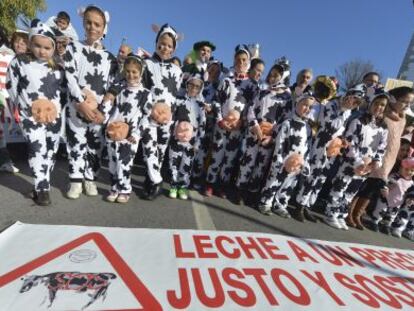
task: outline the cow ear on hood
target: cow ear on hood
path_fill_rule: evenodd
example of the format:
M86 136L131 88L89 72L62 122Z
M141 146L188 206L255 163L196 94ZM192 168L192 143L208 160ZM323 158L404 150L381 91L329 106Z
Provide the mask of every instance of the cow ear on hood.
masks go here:
M184 33L177 33L177 39L176 40L181 42L182 41L184 40Z
M152 24L151 27L154 32L157 33L160 31L161 27L160 26L156 24Z

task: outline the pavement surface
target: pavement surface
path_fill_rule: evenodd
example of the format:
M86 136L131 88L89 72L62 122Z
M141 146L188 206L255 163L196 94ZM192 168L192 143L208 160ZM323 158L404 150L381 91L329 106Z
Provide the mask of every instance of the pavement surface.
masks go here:
M64 195L68 187L67 160L63 159L58 160L52 175L51 206L45 207L36 206L28 195L32 188L30 173L23 149L15 156L15 165L20 169L20 173L14 174L0 173L0 231L17 221L35 224L55 224L115 227L148 228L189 229L261 232L285 235L302 238L359 243L406 249L414 249L414 243L404 238L397 238L367 230L361 231L353 229L346 231L333 229L319 221L318 223L300 223L293 219L283 219L277 216L264 216L251 207L240 205L235 205L228 201L217 197L207 198L195 191L190 191L190 197L189 201L173 200L167 197L168 184L164 183L164 194L153 201L148 201L138 198L142 191L143 169L141 165L134 165L132 179L134 192L128 204L110 203L103 200L109 189L109 174L107 168L103 167L98 182L99 197L88 197L83 194L79 200L68 200Z

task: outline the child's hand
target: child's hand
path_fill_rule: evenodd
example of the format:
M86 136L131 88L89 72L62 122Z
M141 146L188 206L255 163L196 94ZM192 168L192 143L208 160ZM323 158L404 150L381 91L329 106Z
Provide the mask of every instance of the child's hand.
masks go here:
M212 108L210 104L204 103L204 108L205 112L210 113L212 110Z
M102 124L104 122L105 118L103 114L98 110L96 110L95 112L94 110L95 116L93 120L93 123L98 124Z
M264 136L261 141L261 145L263 146L267 146L271 143L272 139L272 137L270 136Z
M218 122L218 126L222 129L227 131L231 131L231 128L228 122L224 119L223 119L219 121Z
M131 144L136 144L137 142L137 140L132 136L131 136L127 138L128 142L133 143Z
M93 123L96 115L94 111L90 109L89 105L88 105L85 100L84 102L78 104L77 107L78 112L87 120Z
M380 190L381 194L384 198L388 197L389 193L389 188L385 186L385 187Z
M380 167L380 162L378 161L373 161L368 165L371 171L376 169Z
M263 134L259 124L257 124L251 127L251 131L255 136L258 141L261 142L264 137L263 138Z
M109 103L113 104L115 100L115 96L114 95L110 93L106 93L103 99L103 102L111 102Z

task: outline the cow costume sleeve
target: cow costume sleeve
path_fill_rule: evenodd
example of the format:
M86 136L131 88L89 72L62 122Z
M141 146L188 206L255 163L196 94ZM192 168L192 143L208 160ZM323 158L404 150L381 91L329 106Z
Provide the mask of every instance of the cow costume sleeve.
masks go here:
M8 68L7 73L6 87L9 95L10 101L13 107L13 111L17 107L18 103L17 101L18 91L17 92L19 81L21 81L21 77L19 67L19 61L17 57L11 61L11 62Z
M289 146L287 143L289 140L289 123L284 121L279 129L275 139L274 155L274 159L271 161L274 161L279 169L283 166L284 162L284 161L288 155L289 151Z
M361 152L360 151L360 145L362 141L362 125L359 119L353 119L349 125L347 130L344 135L346 140L349 144L347 155L347 157L352 158L354 161L354 167L357 167L365 163L363 161L363 156Z
M77 103L82 103L85 99L81 89L79 85L79 69L77 57L77 53L78 53L76 45L72 41L67 47L66 52L64 56L64 63L66 75L66 78L68 82L68 86L69 94L72 100Z
M387 146L388 138L388 130L384 128L379 131L377 135L379 136L379 141L377 149L375 154L372 160L377 162L382 163L383 158L385 153L385 150Z
M261 109L260 108L261 101L260 100L260 96L256 96L253 100L253 104L248 107L247 118L248 123L249 127L252 127L258 125L257 117L256 116L256 111Z
M230 83L229 79L225 79L221 81L219 86L213 98L213 109L216 121L218 122L222 120L223 119L222 108L223 105L230 96Z

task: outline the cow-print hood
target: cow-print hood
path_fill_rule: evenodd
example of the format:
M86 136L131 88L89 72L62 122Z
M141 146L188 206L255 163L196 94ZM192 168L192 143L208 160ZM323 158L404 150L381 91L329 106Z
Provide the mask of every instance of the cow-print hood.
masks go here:
M55 36L57 35L50 27L43 23L38 19L35 19L31 22L31 26L29 34L29 40L31 40L33 36L42 36L47 38L51 40L53 44L54 48L56 46L55 41Z
M186 82L186 86L190 81L194 80L198 80L202 82L200 91L199 92L199 96L198 94L197 99L201 99L204 87L204 82L203 75L199 73L194 73L189 76Z
M156 44L157 44L159 39L162 35L167 34L167 33L172 35L174 40L174 44L175 46L178 40L179 40L179 36L175 29L167 23L166 23L158 30L156 38Z

